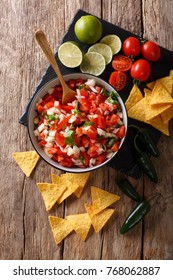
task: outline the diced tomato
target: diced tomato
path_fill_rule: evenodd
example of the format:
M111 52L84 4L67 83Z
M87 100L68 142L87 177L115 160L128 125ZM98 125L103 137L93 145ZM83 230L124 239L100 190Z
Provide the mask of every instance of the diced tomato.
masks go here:
M45 106L47 109L52 108L54 105L54 101L50 101L46 103Z
M58 124L58 129L61 130L68 122L68 121L71 117L71 115L66 116L65 114L62 119L59 120L57 126Z
M119 129L117 133L116 134L117 137L122 138L125 136L125 127L123 124Z
M97 108L97 106L94 100L92 100L90 104L90 108L89 112L92 113L96 112Z
M99 114L97 115L98 117L98 127L102 129L105 129L105 120L104 116L103 116Z
M68 85L71 89L75 89L76 84L75 80L72 80L72 79L68 81Z
M106 127L111 127L112 125L116 125L119 118L119 116L115 114L110 115L112 116L106 116Z
M98 165L104 162L106 158L106 153L102 153L102 154L96 157L96 161L95 164Z
M86 133L89 139L96 140L97 135L97 131L95 127L91 126L87 129Z
M57 131L55 137L55 139L59 146L60 145L62 147L66 146L65 145L65 142L64 135Z
M64 110L69 113L69 111L70 113L72 109L73 111L74 107L75 106L69 105L63 105L62 104L61 109Z
M90 143L90 141L88 137L84 135L82 137L82 144L84 147L88 147Z
M76 87L78 87L83 84L84 84L85 81L81 78L77 78L79 79L76 79Z
M98 151L97 153L98 148L96 144L94 143L90 143L88 151L88 153L92 159L92 157L97 157L98 155Z
M51 94L47 94L42 98L45 103L45 104L51 100L52 99L52 95Z
M93 125L96 129L98 126L98 116L93 116L90 120L93 124Z
M109 109L109 105L103 102L99 104L99 106L102 110L104 112Z
M56 154L58 152L58 148L53 147L49 147L48 149L47 147L47 152L50 154Z
M100 93L102 88L99 86L95 86L95 90L96 89L98 93Z
M62 86L60 85L55 87L55 91L58 92L62 93L63 89L62 91Z
M89 94L88 100L91 101L96 99L96 95L94 93L90 93L92 94Z
M111 150L113 152L115 152L119 150L119 142L118 141L114 141L116 142L112 145Z
M47 142L43 139L39 142L39 146L43 146L44 147L45 146Z
M83 112L88 113L90 109L90 103L86 98L82 98L79 105L79 110Z
M71 158L69 157L65 157L67 158L62 159L60 162L61 165L65 167L72 167L74 164Z
M42 114L45 110L45 108L39 104L38 104L36 109L39 114Z
M81 152L81 157L82 155L84 159L83 162L83 167L88 167L89 163L90 157L87 153L88 152Z
M85 96L83 97L88 98L89 96L89 95L88 91L84 89L80 89L80 92L81 96Z
M105 96L102 94L98 93L96 96L96 104L98 105L103 102L105 101Z
M82 127L76 127L76 133L78 137L79 137L83 135L83 131Z

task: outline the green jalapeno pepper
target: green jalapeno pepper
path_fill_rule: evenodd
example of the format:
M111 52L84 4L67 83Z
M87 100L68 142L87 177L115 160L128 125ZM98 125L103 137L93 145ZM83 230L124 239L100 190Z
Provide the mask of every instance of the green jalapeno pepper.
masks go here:
M134 145L136 158L138 162L147 176L154 182L157 183L158 179L155 168L154 167L147 153L139 149L138 144L137 145L138 137L139 137L137 133L134 139Z
M148 133L148 132L145 128L141 128L135 125L131 125L128 127L132 127L136 129L137 131L139 141L141 145L144 150L152 155L152 156L157 157L159 156L159 151L157 147Z
M141 199L139 195L136 191L133 185L126 179L121 179L123 180L119 180L117 183L119 187L122 191L123 192L129 197L133 200L138 202L142 200Z
M141 201L143 202L137 203L137 204L133 210L126 219L123 224L120 230L120 233L123 234L130 230L133 227L142 220L144 216L148 213L151 207L149 202L145 200Z

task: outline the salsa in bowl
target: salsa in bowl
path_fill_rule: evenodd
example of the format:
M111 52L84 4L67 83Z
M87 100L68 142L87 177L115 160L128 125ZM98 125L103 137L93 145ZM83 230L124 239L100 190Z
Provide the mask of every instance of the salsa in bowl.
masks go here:
M48 163L54 167L67 172L84 172L93 170L106 164L116 155L122 145L125 138L127 127L127 113L123 102L118 94L109 84L97 77L86 74L73 74L65 75L64 78L68 85L76 91L76 96L74 101L62 106L62 88L57 79L52 80L43 87L38 92L31 102L28 113L28 130L31 141L38 154Z

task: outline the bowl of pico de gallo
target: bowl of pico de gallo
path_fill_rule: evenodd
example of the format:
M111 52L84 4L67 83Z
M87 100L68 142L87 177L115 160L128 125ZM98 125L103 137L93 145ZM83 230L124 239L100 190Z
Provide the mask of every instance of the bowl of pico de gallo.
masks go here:
M120 149L124 141L127 130L127 115L125 106L119 94L105 81L97 77L87 74L78 73L65 75L64 78L68 85L77 92L74 101L65 105L62 104L62 88L57 78L50 81L41 88L34 97L30 105L28 112L28 132L33 146L37 153L49 164L54 167L63 171L76 173L92 171L110 162L116 155Z

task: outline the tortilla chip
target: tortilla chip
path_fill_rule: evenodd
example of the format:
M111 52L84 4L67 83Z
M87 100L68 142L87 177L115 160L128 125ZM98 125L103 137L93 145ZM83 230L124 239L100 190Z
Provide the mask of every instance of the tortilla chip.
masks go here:
M142 99L132 107L128 110L128 117L131 118L135 119L139 121L145 122L146 120L145 116L146 106L146 99L145 97Z
M84 214L79 214L66 216L66 218L70 223L74 230L79 236L83 241L85 241L89 231L91 224L91 220L88 214L86 213L82 213Z
M169 73L169 76L173 76L173 69L171 69Z
M151 105L166 104L171 104L169 105L173 104L173 99L166 89L164 87L160 81L158 80L157 80L155 85L152 91L152 96L150 102Z
M75 194L77 198L81 198L80 197L85 186L90 175L90 172L85 172L87 173L80 173L74 174L76 173L69 173L63 174L60 176L68 180L73 184L73 183L77 183L78 185L78 187L76 191L74 191L74 196Z
M56 244L58 244L67 236L73 231L73 228L68 220L53 216L48 216L50 224L53 234Z
M132 88L132 89L128 97L128 98L125 103L126 109L128 110L132 107L142 99L143 99L143 96L140 90L137 85L134 85Z
M68 197L73 193L76 191L79 186L78 183L69 181L67 178L67 177L60 176L53 174L52 175L52 183L57 184L59 186L64 188L65 187L66 189L58 199L57 202L59 204L61 203Z
M162 119L160 115L158 115L158 116L154 118L147 122L149 124L154 127L158 130L162 132L164 134L168 136L170 135L169 128L169 127L168 123L163 123Z
M104 190L93 186L91 186L91 193L93 208L94 214L96 214L100 212L112 204L120 199L121 198L117 195Z
M37 151L28 151L26 152L17 152L12 154L12 156L15 160L16 162L22 170L27 177L29 177L34 169L40 157L36 152Z
M171 105L168 109L161 114L161 116L163 123L168 123L171 119L173 116L173 105Z
M147 87L151 90L153 90L154 86L156 82L157 81L153 81L149 83L147 83Z
M148 83L147 86L149 89L153 90L154 87L157 81L159 81L164 87L168 92L171 96L172 95L173 85L173 80L171 76L168 76L158 79L155 81Z
M46 207L46 210L50 210L56 202L58 199L66 189L66 187L64 186L58 186L57 184L41 183L37 183L37 187L38 187L40 191Z
M97 234L102 228L103 228L114 212L116 210L112 209L107 208L103 210L97 214L94 214L94 210L93 205L85 204L85 208L90 218L94 229Z

